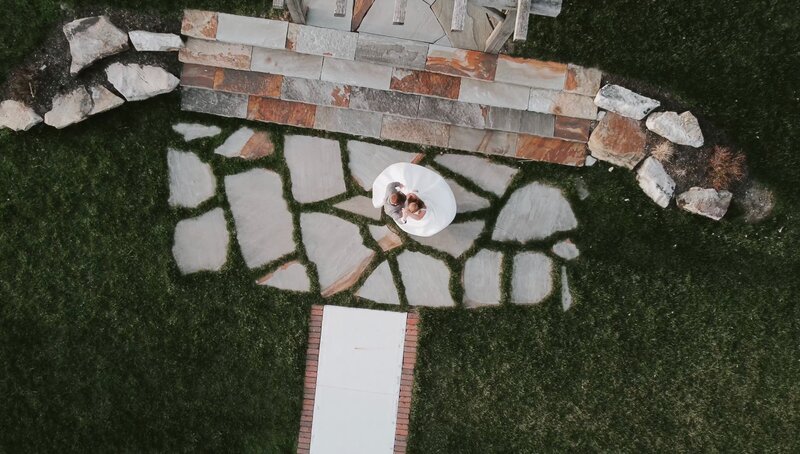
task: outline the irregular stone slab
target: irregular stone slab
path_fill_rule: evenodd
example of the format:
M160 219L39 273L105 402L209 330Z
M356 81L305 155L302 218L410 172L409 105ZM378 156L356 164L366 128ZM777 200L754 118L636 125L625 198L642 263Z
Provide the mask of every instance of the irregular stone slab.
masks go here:
M257 132L247 127L242 127L228 137L224 143L215 149L215 153L229 158L238 157L247 160L253 160L272 155L274 152L274 145L267 132L261 131Z
M253 52L253 48L245 45L224 43L203 40L199 39L189 38L184 47L179 50L179 61L186 63L226 68L246 70L250 69L251 63L251 55Z
M177 51L185 46L182 40L178 35L168 33L156 33L145 31L130 31L128 35L136 51L149 51L162 52Z
M349 159L348 165L352 176L357 183L366 191L370 191L375 178L387 167L392 164L400 162L415 162L421 159L422 155L415 153L405 152L381 145L377 145L365 142L350 140L347 144Z
M420 96L392 91L377 90L368 88L352 87L350 95L350 103L349 107L353 109L384 113L413 118L417 117L419 112Z
M461 77L486 80L494 80L498 55L480 52L441 46L430 45L426 65L426 71L441 73Z
M390 115L385 115L383 118L380 139L391 140L439 147L446 148L449 140L449 125L431 122L424 120L409 119Z
M217 126L211 126L195 123L179 123L172 126L172 129L183 137L184 141L192 141L197 139L213 137L219 135L222 129Z
M284 290L304 292L310 291L311 287L311 282L307 273L306 266L295 260L293 260L282 265L274 271L269 273L256 281L257 285L264 285Z
M229 235L223 209L216 208L198 217L182 220L176 225L172 252L180 272L184 275L201 271L218 271L226 264L229 241Z
M219 12L216 39L222 42L255 46L264 48L283 49L287 38L288 22L252 17L239 16Z
M656 159L649 156L637 170L636 175L637 182L647 196L651 198L655 203L663 208L667 207L674 193L675 186L675 182L665 171L662 164Z
M333 14L336 4L336 0L304 0L302 4L306 9L306 24L317 27L340 30L351 31L350 26L353 19L353 0L347 0L345 6L345 16L341 17L337 17Z
M106 73L109 81L119 93L123 95L127 101L136 101L146 99L173 91L179 85L179 79L162 68L154 66L145 66L134 64L123 65L119 63L114 63L106 68Z
M395 67L392 77L390 88L398 91L451 99L458 99L462 78L423 71L407 70Z
M569 140L584 142L588 142L591 125L592 121L590 120L561 116L556 116L555 119L553 134L556 137Z
M435 162L458 174L462 175L475 183L482 188L498 196L502 196L510 183L519 170L503 165L493 163L487 159L474 156L451 154L446 154L435 157Z
M487 208L490 206L489 200L474 193L466 189L452 179L446 179L447 184L451 189L455 197L457 208L457 213L465 213L479 210Z
M71 56L70 74L75 74L99 59L124 51L128 49L128 35L111 23L107 16L97 16L74 20L64 25L62 29L69 43Z
M209 40L214 40L216 36L218 25L218 13L198 10L184 10L184 12L181 29L181 34L191 37Z
M249 104L247 106L247 118L251 120L310 128L314 126L316 110L317 106L303 103L280 100L276 99L251 97Z
M89 113L90 116L107 111L122 105L125 101L101 85L91 86L90 90L92 101L92 107Z
M769 217L775 205L775 197L772 191L765 185L757 181L753 181L751 185L744 191L744 195L737 200L744 213L744 220L748 223L757 223L762 221Z
M223 70L222 68L218 68L207 66L187 63L182 66L180 81L181 86L197 87L204 88L213 89L217 70Z
M5 100L0 105L0 129L7 128L16 131L26 131L35 125L40 123L44 120L29 107L23 103L12 100Z
M300 222L303 241L308 257L316 266L320 284L322 297L327 297L351 287L360 277L376 253L364 246L358 227L335 216L321 213L301 213Z
M677 196L677 205L682 209L691 213L696 214L718 221L725 215L730 205L732 198L732 193L725 190L718 191L712 188L707 188L693 187Z
M450 272L445 263L439 260L419 252L405 251L397 257L407 300L410 305L415 306L443 307L454 306L455 302L452 297L449 290Z
M399 296L388 262L384 260L373 272L367 279L356 294L359 297L367 299L378 303L387 304L399 305L400 301Z
M61 129L72 124L82 121L87 118L93 106L91 95L82 87L78 87L70 92L56 95L53 99L51 110L45 114L44 119L45 124Z
M425 69L428 49L428 44L417 41L413 41L363 33L359 32L355 60L374 63L382 65L410 69Z
M497 68L494 80L499 82L503 82L530 87L554 90L561 90L564 86L567 76L567 65L555 62L548 62L531 59L511 57L507 55L499 55L497 62Z
M358 38L358 34L350 32L332 29L315 27L291 23L289 26L288 35L286 38L286 49L305 54L310 54L349 60L354 60Z
M248 111L248 95L227 93L209 90L184 87L181 91L181 110L211 114L220 116L238 118L243 118L247 117Z
M388 90L392 76L393 69L389 66L378 65L371 63L330 58L324 58L321 76L321 80L357 87L363 87L372 88L378 90Z
M280 75L268 74L230 69L217 68L213 77L212 86L214 90L246 94L265 97L279 98L281 94L281 89L284 77Z
M283 197L283 186L279 175L271 170L258 168L225 177L225 190L235 222L237 239L246 264L250 269L257 268L295 251L292 216Z
M402 240L398 235L393 232L386 226L376 226L370 225L368 228L371 236L378 244L385 253L402 245Z
M451 224L439 233L429 237L422 237L412 236L410 237L419 243L447 253L454 257L458 258L472 246L485 227L485 221L481 220L476 220L455 224Z
M420 101L418 118L424 119L462 126L481 129L485 128L484 109L481 105L429 97L422 97Z
M594 157L612 164L632 169L645 157L646 134L639 121L608 112L602 119L589 138L588 147Z
M517 134L485 129L477 129L455 126L451 126L448 148L465 151L506 156L514 156L517 140Z
M461 86L459 94L459 101L521 110L525 110L528 105L529 89L526 87L498 82L484 81L465 78L461 82Z
M308 203L324 200L342 193L346 191L343 174L340 149L337 141L308 136L287 135L284 141L284 156L291 175L291 187L293 196L299 203Z
M254 71L274 74L278 74L291 77L316 80L320 78L323 61L323 57L314 55L307 55L283 50L259 48L254 48L252 52L252 63L250 69Z
M567 239L568 240L563 240L553 245L552 249L551 249L554 254L566 260L573 260L579 256L579 251L577 247L571 240Z
M471 308L488 305L499 305L501 297L501 286L500 277L503 253L486 249L483 249L466 261L462 278L462 283L464 287L464 294L463 301L465 306Z
M519 134L517 141L516 157L531 160L573 166L583 166L587 158L585 143L575 142L529 135Z
M352 213L377 221L381 219L381 210L373 206L370 198L360 195L354 197L334 205L334 207Z
M282 84L281 93L281 99L289 101L293 101L322 106L326 106L347 107L349 104L350 92L350 87L342 84L321 81L290 77L285 77Z
M170 193L169 202L171 206L194 208L213 196L216 190L216 179L210 165L201 161L195 153L169 149L167 156L169 172L169 181Z
M522 304L526 305L538 303L545 299L552 292L552 260L545 255L537 252L524 252L516 255L513 262L512 286L511 299L514 304Z
M594 103L601 108L635 120L641 120L648 114L656 108L660 106L660 102L651 98L645 97L618 85L608 84L601 88L594 99Z
M571 230L577 227L577 221L568 202L559 189L536 182L523 187L514 192L498 216L492 238L493 240L506 242L515 241L524 243L533 240L539 240L544 239L557 232Z
M379 138L382 125L382 114L375 112L370 112L319 106L316 110L316 114L314 128L328 131L345 133L359 136L368 137Z
M394 9L394 2L386 1L376 1L371 7L362 21L358 33L368 33L372 34L432 43L443 37L445 33L429 5L422 0L407 0L406 9L405 23L401 25L395 25L392 20Z
M568 64L566 78L564 86L564 92L579 94L586 96L594 97L599 92L602 76L602 72L597 69L584 67L572 64Z
M679 115L677 112L657 112L652 114L647 118L646 123L647 128L657 134L677 144L691 146L697 148L702 146L704 142L704 138L697 119L691 112L687 111Z
M431 3L431 9L437 18L448 38L452 47L481 51L485 50L485 44L487 39L494 29L491 24L484 8L477 6L472 3L467 3L466 12L463 30L459 31L451 31L454 0L437 0Z
M561 266L561 296L562 308L565 312L571 308L573 301L572 295L569 286L567 272L565 266Z

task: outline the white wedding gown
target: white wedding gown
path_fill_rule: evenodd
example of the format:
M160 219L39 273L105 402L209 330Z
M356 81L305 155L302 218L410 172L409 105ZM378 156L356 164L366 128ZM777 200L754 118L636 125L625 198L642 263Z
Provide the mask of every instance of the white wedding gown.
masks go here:
M448 226L455 217L457 209L455 198L452 191L444 179L437 173L427 168L412 163L397 163L391 165L378 175L373 183L372 192L372 201L375 208L383 208L386 197L386 190L388 185L393 182L399 182L405 186L402 192L406 193L415 192L424 203L426 208L426 215L420 220L408 218L406 224L397 223L401 229L412 235L426 237L434 235Z

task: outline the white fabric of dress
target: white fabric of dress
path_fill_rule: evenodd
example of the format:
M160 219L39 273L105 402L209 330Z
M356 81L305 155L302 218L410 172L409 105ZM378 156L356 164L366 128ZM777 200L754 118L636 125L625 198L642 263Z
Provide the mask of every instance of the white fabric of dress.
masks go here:
M453 192L442 176L430 169L412 163L395 163L386 168L376 177L372 187L372 197L373 207L382 208L387 197L386 190L388 185L393 182L398 182L404 185L402 192L406 194L414 191L424 203L426 208L426 214L419 220L408 218L406 223L397 225L403 230L412 235L426 237L434 235L448 226L453 220L456 214L457 206Z

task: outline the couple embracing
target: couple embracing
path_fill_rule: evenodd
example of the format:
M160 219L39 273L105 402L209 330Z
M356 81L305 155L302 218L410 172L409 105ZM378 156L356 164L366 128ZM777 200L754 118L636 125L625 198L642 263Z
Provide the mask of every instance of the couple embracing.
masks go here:
M406 187L399 182L392 182L387 185L386 192L387 195L384 204L384 211L390 216L399 224L405 224L409 218L416 220L422 220L427 211L424 203L419 197L415 191L404 192Z

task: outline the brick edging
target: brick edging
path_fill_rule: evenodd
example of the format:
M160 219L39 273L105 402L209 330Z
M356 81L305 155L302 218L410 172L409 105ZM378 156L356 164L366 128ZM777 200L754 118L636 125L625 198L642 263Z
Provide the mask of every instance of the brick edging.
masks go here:
M405 454L407 447L408 430L409 426L415 363L416 363L417 351L418 330L419 316L417 312L409 312L407 316L402 369L395 437L394 450L394 454Z
M302 408L297 449L297 454L310 454L311 432L313 417L318 366L321 332L324 306L320 305L312 305L309 320L309 336L305 367L305 373Z

